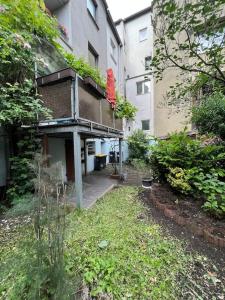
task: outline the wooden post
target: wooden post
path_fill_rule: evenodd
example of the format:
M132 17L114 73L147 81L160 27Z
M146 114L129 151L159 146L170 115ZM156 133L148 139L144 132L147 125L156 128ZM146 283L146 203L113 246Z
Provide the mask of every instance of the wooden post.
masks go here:
M81 153L81 140L80 135L78 132L74 131L73 134L74 152L74 167L75 173L75 191L77 208L82 208L83 206L83 195L82 172Z

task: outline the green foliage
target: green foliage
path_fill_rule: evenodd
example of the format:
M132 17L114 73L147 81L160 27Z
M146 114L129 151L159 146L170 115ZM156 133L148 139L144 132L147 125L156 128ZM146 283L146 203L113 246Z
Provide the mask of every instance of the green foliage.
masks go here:
M36 34L37 36L46 38L50 41L52 41L59 36L57 21L53 18L48 16L44 11L44 0L1 0L0 3L1 7L0 20L0 24L5 28L11 31L16 33L20 32L28 32L31 34Z
M213 1L209 0L193 1L161 0L153 0L153 13L154 11L153 23L155 34L155 41L154 45L156 49L155 54L152 60L152 69L157 79L161 80L166 69L176 68L177 73L177 84L171 87L171 102L184 100L190 103L193 93L197 93L206 84L211 84L212 80L224 90L225 76L223 70L225 63L224 51L225 25L223 17L224 0L217 0ZM197 82L193 84L192 75L197 76ZM182 78L181 82L178 78Z
M11 216L21 216L23 220L28 220L29 226L23 225L21 229L27 240L22 239L17 243L17 247L15 252L15 244L12 249L12 253L6 253L3 257L0 275L1 286L0 291L0 299L7 299L17 300L28 299L70 299L70 287L67 283L67 279L64 266L64 247L65 221L66 187L60 174L63 174L61 165L57 164L49 168L45 167L46 159L37 154L31 166L33 172L36 176L33 181L35 189L35 195L29 195L20 199L8 214Z
M0 26L0 74L1 84L10 83L14 84L16 82L22 83L26 78L34 78L34 68L35 58L34 54L31 49L32 37L28 34L23 32L19 34L11 31Z
M203 98L201 103L193 109L192 114L192 120L196 125L199 131L199 132L203 134L212 133L219 136L223 139L225 140L225 97L223 93L219 92L216 92L211 95L204 98Z
M167 180L169 183L174 189L179 191L184 194L188 194L191 192L192 188L189 183L188 180L187 175L183 169L178 167L174 168L170 168L169 170L169 173L167 177Z
M120 96L117 96L116 102L116 106L115 115L117 118L122 119L124 118L128 120L134 120L137 110L137 108L127 100L124 98Z
M202 170L197 169L193 169L188 171L189 180L192 184L197 190L199 194L203 194L205 198L205 202L203 206L204 209L217 217L225 217L225 182L220 179L225 179L225 170L216 170L212 169L210 173L203 173Z
M169 173L169 168L174 168L179 167L183 169L190 169L197 166L202 168L203 170L208 171L216 165L218 166L223 165L225 148L221 145L207 145L205 146L198 140L193 139L187 135L186 131L181 132L173 134L166 140L159 140L157 144L151 147L152 152L150 158L152 166L159 171L160 175L164 176Z
M147 155L149 148L149 140L145 133L141 130L135 130L132 135L128 137L129 159L140 159L146 161Z
M13 84L8 83L4 85L0 85L0 125L8 125L10 124L16 126L34 123L38 121L38 115L43 114L47 119L50 115L49 110L44 107L41 100L36 92L34 87L32 81L26 80L21 84L17 83Z
M151 221L140 219L137 217L144 214L144 208L142 204L136 200L138 197L138 191L134 188L126 187L116 189L104 197L93 209L86 211L76 212L70 218L69 234L67 239L66 262L66 267L73 277L81 273L83 280L83 288L85 291L86 298L99 299L154 299L176 299L176 292L178 288L177 279L177 274L185 265L187 261L185 255L177 241L168 236L162 236L159 226L152 223ZM104 240L106 242L104 247L100 247Z
M74 56L74 54L63 52L63 54L69 66L75 70L81 77L85 77L84 78L89 76L98 84L104 89L106 88L106 85L105 80L100 73L98 69L94 68L87 63L83 58L78 58Z
M193 140L184 132L172 134L168 140L160 141L155 145L151 147L150 164L159 179L164 179L176 190L186 195L190 194L194 197L199 197L205 200L203 208L216 216L224 216L224 198L225 192L224 188L225 170L224 164L225 156L225 147L222 145L204 145L198 140Z

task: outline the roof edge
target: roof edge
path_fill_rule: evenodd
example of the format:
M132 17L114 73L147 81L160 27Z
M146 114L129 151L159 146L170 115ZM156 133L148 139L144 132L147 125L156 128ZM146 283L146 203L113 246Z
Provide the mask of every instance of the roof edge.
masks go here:
M107 19L111 28L116 39L120 47L121 46L123 45L118 32L117 30L111 14L107 3L106 0L102 0L103 3L106 11L107 17Z
M123 19L121 18L118 20L114 22L115 26L116 26L123 21L125 23L133 20L147 13L152 12L152 6L153 5L149 6L129 16Z

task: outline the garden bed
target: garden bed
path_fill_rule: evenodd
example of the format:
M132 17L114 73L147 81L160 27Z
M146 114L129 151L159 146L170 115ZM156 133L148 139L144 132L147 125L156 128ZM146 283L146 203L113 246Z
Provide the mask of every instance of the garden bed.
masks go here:
M155 184L152 189L151 193L149 195L149 199L154 205L156 207L163 212L165 216L171 219L179 225L181 226L185 226L189 231L195 235L203 237L206 241L218 247L225 248L225 220L216 219L203 211L202 208L203 202L200 200L194 200L193 198L174 193L168 185Z

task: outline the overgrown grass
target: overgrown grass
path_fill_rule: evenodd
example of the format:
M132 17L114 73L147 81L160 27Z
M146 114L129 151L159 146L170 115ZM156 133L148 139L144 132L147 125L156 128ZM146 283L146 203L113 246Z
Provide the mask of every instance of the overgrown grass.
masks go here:
M101 295L107 295L113 297L108 299L176 299L178 286L176 281L178 273L185 268L188 257L185 253L180 242L162 234L160 227L149 220L145 214L146 210L143 206L140 201L137 201L138 195L138 190L131 187L125 187L114 190L97 203L93 209L74 213L70 218L70 224L69 235L67 239L66 264L67 270L73 276L82 276L84 285L92 297L98 297Z

